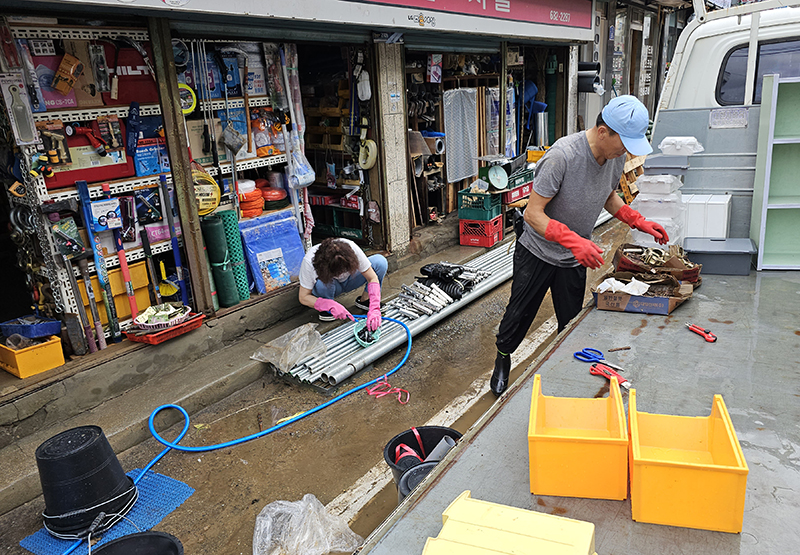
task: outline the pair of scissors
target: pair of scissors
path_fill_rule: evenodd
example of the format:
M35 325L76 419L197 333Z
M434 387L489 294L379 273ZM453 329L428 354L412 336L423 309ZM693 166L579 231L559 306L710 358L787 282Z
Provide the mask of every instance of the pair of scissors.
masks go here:
M609 363L604 357L603 353L597 349L589 348L585 348L574 353L574 357L582 362L593 363L601 363L618 371L622 372L624 369L616 365Z
M599 375L605 377L610 381L612 377L616 377L620 386L626 389L630 389L631 385L629 381L607 365L602 363L593 363L590 369L590 373L593 375Z

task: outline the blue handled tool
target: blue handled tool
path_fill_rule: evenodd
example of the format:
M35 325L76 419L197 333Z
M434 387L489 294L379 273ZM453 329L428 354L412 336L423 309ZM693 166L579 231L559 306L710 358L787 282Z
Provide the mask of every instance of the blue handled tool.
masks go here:
M618 371L624 371L624 369L616 365L609 363L604 357L603 353L597 349L589 348L585 348L574 353L574 357L582 362L593 363L601 363Z

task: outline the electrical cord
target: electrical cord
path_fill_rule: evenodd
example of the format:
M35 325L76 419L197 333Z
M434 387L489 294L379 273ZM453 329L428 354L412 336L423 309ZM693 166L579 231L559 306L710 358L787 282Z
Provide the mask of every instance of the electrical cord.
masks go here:
M226 442L205 446L182 446L178 444L185 435L189 429L190 419L188 412L181 406L173 404L162 405L155 409L151 414L148 420L148 427L154 438L166 448L149 462L134 480L134 486L138 483L154 465L172 449L185 452L206 452L236 446L263 437L320 411L346 397L376 384L380 381L385 380L397 371L405 364L409 357L412 344L412 333L406 324L394 318L384 317L381 319L399 324L405 329L407 336L407 346L405 354L399 363L390 371L374 379L341 394L322 404L290 418L263 431ZM154 420L157 414L168 409L178 410L183 415L184 421L183 428L174 441L170 442L159 435L154 426ZM83 539L79 539L61 555L69 555L82 544ZM358 319L365 319L365 315L353 315Z

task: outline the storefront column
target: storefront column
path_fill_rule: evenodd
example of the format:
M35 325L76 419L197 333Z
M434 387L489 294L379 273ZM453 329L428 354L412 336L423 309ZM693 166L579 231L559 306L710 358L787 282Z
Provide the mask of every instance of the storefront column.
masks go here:
M385 202L384 211L388 249L399 256L405 253L410 242L410 224L409 185L407 181L407 141L405 111L405 73L403 65L403 45L379 43L376 46L376 61L378 69L377 86L379 101L378 105L382 145L381 151Z
M578 131L577 119L578 113L578 74L579 46L570 46L569 50L569 54L567 92L567 104L566 135L574 133Z
M191 283L195 311L209 313L214 311L202 236L188 152L187 132L178 94L178 85L173 54L169 21L165 18L148 18L148 26L156 73L167 148L178 211L180 215L181 237L187 258L184 269L190 275L184 278Z

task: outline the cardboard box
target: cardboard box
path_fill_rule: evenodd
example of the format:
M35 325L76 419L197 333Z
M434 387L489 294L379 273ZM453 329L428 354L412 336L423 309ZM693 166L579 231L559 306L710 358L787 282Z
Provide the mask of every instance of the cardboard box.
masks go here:
M614 272L605 275L598 283L592 287L592 293L598 310L604 310L651 314L667 315L674 311L677 307L692 296L693 287L692 283L682 283L669 274L661 274L657 276L645 274L635 274L627 272ZM629 281L633 276L639 281L670 287L673 292L668 296L641 296L618 292L597 293L596 288L599 283L610 277L623 281Z
M158 138L156 139L140 139L137 143L135 158L135 165L136 175L140 177L170 172L170 167L169 160L164 139Z
M208 166L213 163L213 156L211 152L207 153L203 153L203 129L204 123L202 119L197 120L190 120L186 122L191 154L194 160L203 165ZM223 129L219 118L213 118L214 131L215 131L217 138L221 138ZM218 146L217 148L220 162L227 161L226 149Z
M627 272L651 274L657 274L661 273L671 275L679 281L686 281L692 283L698 282L702 267L702 263L692 267L688 267L680 257L681 248L676 245L669 245L669 251L672 255L663 266L653 266L642 262L627 255L625 251L629 249L644 248L634 244L623 244L616 250L613 260L613 264L616 271L621 272Z

